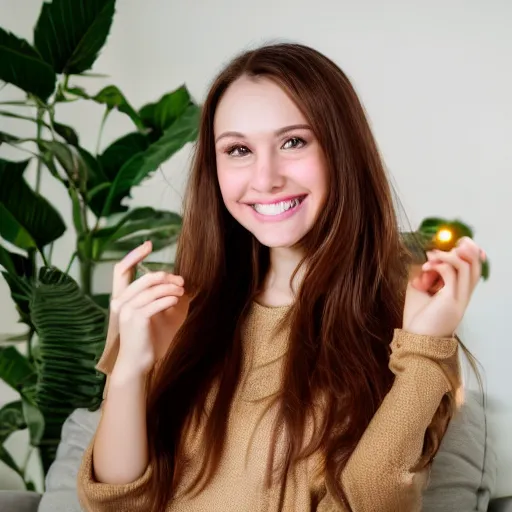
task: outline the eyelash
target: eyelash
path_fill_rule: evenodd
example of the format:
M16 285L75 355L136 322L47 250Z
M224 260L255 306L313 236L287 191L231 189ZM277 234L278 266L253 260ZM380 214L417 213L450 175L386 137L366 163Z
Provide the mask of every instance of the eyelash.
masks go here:
M234 155L233 153L237 150L243 150L248 152L250 150L246 146L238 144L233 145L228 147L225 151L225 153L232 157L239 158L244 156L248 153L244 153L240 155ZM291 137L284 142L282 148L287 144L292 141L299 145L299 147L303 147L306 145L306 141L300 137ZM286 149L297 149L297 146L290 148Z

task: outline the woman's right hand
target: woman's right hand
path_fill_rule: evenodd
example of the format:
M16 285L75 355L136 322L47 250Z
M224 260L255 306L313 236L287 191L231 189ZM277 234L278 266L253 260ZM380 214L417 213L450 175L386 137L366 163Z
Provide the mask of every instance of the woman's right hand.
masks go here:
M150 272L132 282L136 266L152 252L152 242L146 242L126 255L115 267L114 272L108 336L119 336L120 346L114 369L115 372L133 376L146 375L154 366L157 361L166 354L174 336L184 319L182 308L177 307L184 295L184 281L182 277L165 272Z

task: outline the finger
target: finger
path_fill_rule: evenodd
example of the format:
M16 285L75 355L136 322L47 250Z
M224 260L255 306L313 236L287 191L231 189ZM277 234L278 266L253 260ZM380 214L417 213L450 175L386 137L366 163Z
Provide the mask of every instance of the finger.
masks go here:
M425 264L423 268L427 267L435 261L435 265L442 263L451 265L456 271L456 287L455 289L456 297L465 302L468 301L472 290L471 273L471 267L468 262L459 257L455 249L449 252L437 251L432 251L427 254L429 261Z
M166 296L173 296L179 299L184 293L184 289L173 284L166 283L153 286L143 291L132 298L132 300L126 303L133 310L143 308L152 302Z
M460 257L471 265L471 284L472 290L481 278L482 266L482 261L484 261L486 256L484 251L481 250L474 242L474 241L466 237L461 239L455 250Z
M424 292L427 292L433 288L440 279L439 273L432 271L422 271L419 275L412 280L412 285L417 289Z
M178 301L178 298L173 296L166 296L149 303L145 307L140 310L144 318L148 319L176 305Z
M152 252L152 243L147 241L130 252L119 262L115 265L114 270L112 290L112 297L115 298L119 297L132 281L135 268L135 266L146 258Z
M146 289L159 284L171 284L182 289L184 288L174 283L183 283L183 279L179 276L174 276L163 271L161 272L151 272L142 276L133 282L125 289L123 293L112 300L110 304L111 310L114 312L119 312L123 305L130 301Z

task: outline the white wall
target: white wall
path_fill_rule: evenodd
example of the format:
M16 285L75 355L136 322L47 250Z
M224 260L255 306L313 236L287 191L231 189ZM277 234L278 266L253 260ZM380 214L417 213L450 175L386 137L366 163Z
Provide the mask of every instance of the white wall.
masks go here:
M488 392L491 398L491 425L498 439L500 462L498 494L512 493L512 407L510 322L507 315L512 313L512 275L509 262L512 244L506 220L512 219L512 158L509 150L512 133L512 31L512 3L507 0L433 0L426 2L365 0L356 2L345 0L261 0L257 1L207 0L118 0L118 10L109 41L94 70L111 76L105 80L82 79L82 85L92 92L111 82L119 86L136 107L185 82L199 101L203 98L209 83L224 62L241 49L269 40L290 39L311 44L335 60L352 78L368 110L379 144L413 226L427 215L460 217L474 226L477 240L488 252L492 266L491 280L479 287L464 323L463 338L485 367ZM178 208L188 162L188 149L182 152L136 192L133 203L165 208ZM1 23L28 39L38 14L40 1L0 0ZM83 145L93 150L102 109L73 104L63 111L59 120L79 126ZM15 314L4 283L0 283L1 331L16 331ZM105 142L129 129L131 124L121 115L113 116L106 130ZM44 189L69 216L69 206L65 194L49 179ZM68 236L56 247L57 263L65 263L73 242ZM14 90L7 88L0 92L0 99L14 96ZM16 125L1 118L2 130ZM0 403L8 398L0 393Z

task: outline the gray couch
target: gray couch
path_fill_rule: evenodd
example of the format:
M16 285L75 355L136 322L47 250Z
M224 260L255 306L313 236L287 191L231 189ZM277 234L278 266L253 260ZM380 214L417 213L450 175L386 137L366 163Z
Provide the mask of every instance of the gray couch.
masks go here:
M465 404L460 412L451 423L432 468L429 485L424 495L423 512L512 512L512 498L491 499L496 479L496 455L488 439L484 410L477 394L469 394ZM33 492L0 491L0 512L81 512L76 495L76 476L83 452L90 442L99 421L99 412L92 413L85 410L76 410L63 425L62 440L57 453L57 457L46 478L46 492L41 496Z

